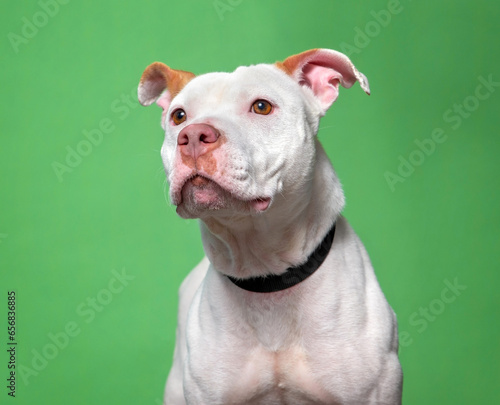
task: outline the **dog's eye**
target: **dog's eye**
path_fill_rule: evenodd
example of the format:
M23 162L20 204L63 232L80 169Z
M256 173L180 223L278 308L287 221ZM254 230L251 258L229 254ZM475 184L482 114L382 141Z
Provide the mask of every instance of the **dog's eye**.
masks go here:
M187 116L184 110L179 108L174 111L171 116L172 120L173 121L175 125L179 125L184 122L187 118Z
M252 106L252 110L257 114L263 115L267 115L271 113L273 108L271 104L268 101L264 100L258 100L254 102Z

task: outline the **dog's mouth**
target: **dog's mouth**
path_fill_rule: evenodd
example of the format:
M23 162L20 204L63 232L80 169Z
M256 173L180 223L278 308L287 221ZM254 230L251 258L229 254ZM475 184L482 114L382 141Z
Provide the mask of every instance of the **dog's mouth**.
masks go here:
M192 204L209 209L220 209L223 205L225 190L215 182L207 178L200 175L195 175L186 181L181 190L181 198L182 196L181 204Z
M187 179L181 189L179 201L176 205L178 214L182 217L189 218L194 218L226 209L239 212L248 211L256 213L264 212L269 208L271 201L271 197L261 197L253 199L243 199L221 186L215 181L201 175L197 174Z

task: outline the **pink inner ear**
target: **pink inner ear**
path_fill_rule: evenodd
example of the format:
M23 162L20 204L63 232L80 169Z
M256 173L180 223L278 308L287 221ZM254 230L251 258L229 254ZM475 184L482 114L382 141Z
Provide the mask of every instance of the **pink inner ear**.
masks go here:
M342 80L342 75L337 71L331 68L325 67L311 63L310 63L303 67L303 82L310 87L320 102L325 112L338 97L338 88L340 80Z
M163 123L165 121L165 117L172 99L169 91L164 91L161 95L156 101L156 104L160 106L163 110L162 114L162 118L161 122Z
M161 94L161 96L156 100L156 104L160 106L163 110L167 110L171 102L171 97L169 91L166 91Z

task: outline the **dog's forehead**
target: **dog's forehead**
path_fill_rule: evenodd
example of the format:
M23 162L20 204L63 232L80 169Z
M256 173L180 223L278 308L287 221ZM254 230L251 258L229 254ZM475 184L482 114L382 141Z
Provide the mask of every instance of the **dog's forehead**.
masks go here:
M281 71L274 65L260 64L261 65L243 66L239 67L231 73L217 72L208 73L198 76L189 83L179 95L179 99L186 101L203 96L203 98L210 97L222 98L229 97L244 97L253 93L266 93L278 92L289 80L286 74Z
M260 82L268 80L272 80L285 77L285 76L281 70L277 68L277 66L269 64L257 64L259 65L243 66L238 67L235 71L231 73L233 80L240 82L247 80L252 81Z

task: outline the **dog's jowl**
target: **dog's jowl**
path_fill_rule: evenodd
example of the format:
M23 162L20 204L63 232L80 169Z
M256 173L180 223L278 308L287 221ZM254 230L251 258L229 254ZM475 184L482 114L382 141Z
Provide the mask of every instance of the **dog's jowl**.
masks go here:
M157 103L163 110L161 121L165 134L161 155L170 186L170 198L182 218L199 218L203 244L206 256L181 284L176 345L173 364L166 384L165 405L272 404L401 404L402 373L397 353L398 345L396 317L381 291L365 248L341 213L344 206L344 196L339 180L316 135L320 119L337 99L340 87L349 88L356 82L369 95L369 83L344 54L327 49L316 49L292 56L281 62L237 68L233 73L207 73L199 76L156 62L145 68L137 91L142 105Z

